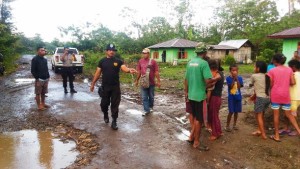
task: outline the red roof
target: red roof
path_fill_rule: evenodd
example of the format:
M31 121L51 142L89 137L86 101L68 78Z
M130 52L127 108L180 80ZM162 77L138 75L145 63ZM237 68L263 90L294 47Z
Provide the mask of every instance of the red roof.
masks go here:
M271 34L273 35L268 35L269 38L286 39L284 38L300 38L300 27L294 27L296 28L287 29L283 31L277 33Z

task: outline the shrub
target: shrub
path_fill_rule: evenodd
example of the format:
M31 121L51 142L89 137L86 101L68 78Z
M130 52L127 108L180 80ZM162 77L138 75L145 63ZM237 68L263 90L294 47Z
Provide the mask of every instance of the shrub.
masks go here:
M138 62L141 58L141 55L139 54L135 54L128 57L128 62L130 63L134 62Z
M236 63L236 62L233 56L231 55L226 55L224 61L225 64L227 65L231 65Z
M270 49L266 48L268 49L264 49L260 54L260 56L258 56L256 60L260 59L260 61L266 61L264 62L269 63L272 59L273 55L275 54L274 50Z

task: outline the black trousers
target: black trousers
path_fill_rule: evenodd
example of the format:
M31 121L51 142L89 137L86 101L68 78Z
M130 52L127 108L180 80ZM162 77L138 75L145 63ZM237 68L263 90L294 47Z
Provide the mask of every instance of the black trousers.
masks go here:
M62 69L61 76L62 74L63 83L63 87L66 88L67 88L67 82L69 78L69 83L70 89L74 89L73 80L74 82L74 77L73 68L71 67L63 67Z
M102 86L103 90L103 93L100 105L101 109L104 114L104 116L108 116L108 110L110 104L111 113L111 117L114 119L116 119L118 118L119 106L121 99L121 93L120 86L118 85L114 86Z

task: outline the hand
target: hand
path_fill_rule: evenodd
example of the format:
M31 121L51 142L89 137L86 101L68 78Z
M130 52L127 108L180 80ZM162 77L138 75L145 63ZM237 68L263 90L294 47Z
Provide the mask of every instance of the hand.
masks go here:
M188 98L188 92L185 92L185 101L188 102L189 101Z
M160 82L156 82L156 85L159 89L161 87L161 83Z
M93 83L90 87L90 91L93 92L94 91L94 87Z
M138 87L139 83L138 81L135 81L135 86Z
M133 74L138 72L136 71L138 70L132 69L134 68L129 68L129 73Z

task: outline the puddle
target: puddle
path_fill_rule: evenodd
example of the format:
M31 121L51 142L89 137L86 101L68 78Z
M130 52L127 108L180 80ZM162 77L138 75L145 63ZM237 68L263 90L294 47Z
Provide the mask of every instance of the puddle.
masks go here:
M183 128L179 127L178 128L180 131L181 129L181 132L177 134L176 133L176 137L180 140L184 141L188 139L190 134L190 131L187 130Z
M128 112L133 115L142 115L142 112L138 110L134 109L127 109L126 112Z
M64 168L72 164L76 159L76 157L79 153L75 151L76 144L74 142L64 143L54 138L51 132L40 132L33 130L24 130L16 132L4 133L0 134L0 169L8 169L12 168L16 169L27 168L34 168L38 169L47 168L54 168L52 169L60 168Z
M66 101L76 101L89 102L97 100L99 100L99 96L94 92L96 94L85 93L87 92L82 92L78 91L78 93L72 94L71 93L65 94L64 95L63 90L58 91L57 89L56 91L52 91L47 94L49 98L54 100L57 101L65 100Z
M16 84L20 85L23 84L30 84L34 82L36 80L33 78L19 78L14 80Z
M123 127L126 132L131 133L140 131L141 129L134 125L130 124L125 124L124 127Z

